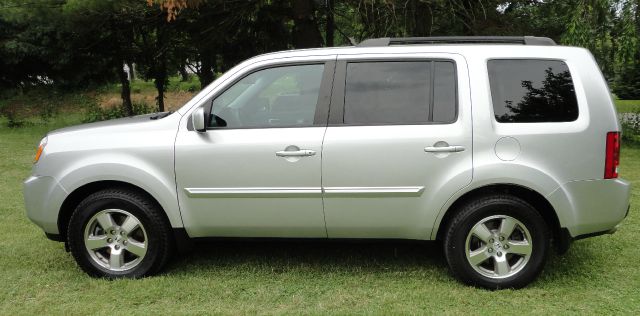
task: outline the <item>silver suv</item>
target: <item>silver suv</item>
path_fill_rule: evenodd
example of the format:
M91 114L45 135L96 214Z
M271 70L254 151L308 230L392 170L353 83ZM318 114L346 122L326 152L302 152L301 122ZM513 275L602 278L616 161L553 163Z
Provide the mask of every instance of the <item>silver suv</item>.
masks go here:
M534 37L455 37L451 38L384 38L368 40L357 46L276 52L252 58L231 69L174 113L158 113L61 129L49 133L40 143L31 176L23 183L27 214L51 239L64 241L82 269L91 275L111 278L144 276L159 272L174 250L184 249L200 237L246 237L440 240L453 274L466 283L493 289L525 286L540 274L550 249L565 252L572 240L614 231L628 213L630 184L618 177L620 127L607 85L592 55L584 48L557 46L551 39Z

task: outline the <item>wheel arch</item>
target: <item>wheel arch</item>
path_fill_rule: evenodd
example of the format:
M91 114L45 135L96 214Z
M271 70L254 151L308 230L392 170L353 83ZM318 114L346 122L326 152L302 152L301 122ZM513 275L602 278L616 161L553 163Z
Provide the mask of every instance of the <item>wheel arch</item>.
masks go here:
M559 253L565 253L569 246L569 240L567 239L566 232L562 229L558 215L552 204L540 193L532 189L522 185L510 183L503 183L499 184L493 184L482 186L465 193L459 197L449 206L439 222L435 227L435 236L436 240L443 240L446 228L457 213L461 205L481 196L498 193L511 195L520 198L529 203L538 211L552 231L552 235L554 245Z
M140 194L150 199L158 208L162 210L162 217L163 215L169 224L170 220L166 212L162 206L154 196L142 188L133 184L127 182L115 180L103 180L101 181L96 181L85 184L72 191L64 200L59 210L57 223L60 236L63 240L66 240L67 229L72 215L77 206L88 196L96 192L109 188L124 188Z

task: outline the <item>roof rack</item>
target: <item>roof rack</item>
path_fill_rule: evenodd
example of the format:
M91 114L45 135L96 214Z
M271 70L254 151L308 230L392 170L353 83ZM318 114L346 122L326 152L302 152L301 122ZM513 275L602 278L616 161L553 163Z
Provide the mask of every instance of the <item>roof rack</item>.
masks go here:
M423 44L515 44L530 45L551 46L556 44L552 39L545 37L523 36L446 36L441 37L415 37L393 38L380 38L368 39L363 41L356 46L361 47L372 47L398 45Z

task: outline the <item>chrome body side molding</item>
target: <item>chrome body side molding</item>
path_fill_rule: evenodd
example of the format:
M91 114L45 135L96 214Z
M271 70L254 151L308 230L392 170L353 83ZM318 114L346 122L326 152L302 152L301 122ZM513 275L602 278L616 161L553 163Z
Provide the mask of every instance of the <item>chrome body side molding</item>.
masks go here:
M328 195L379 195L420 196L424 191L424 187L420 186L415 186L411 187L329 187L323 189L319 187L259 187L237 188L184 188L185 192L191 197L231 197L240 196L245 197L258 196L262 197L269 196L276 196L281 197L289 195L293 197L301 195L318 195L324 193Z

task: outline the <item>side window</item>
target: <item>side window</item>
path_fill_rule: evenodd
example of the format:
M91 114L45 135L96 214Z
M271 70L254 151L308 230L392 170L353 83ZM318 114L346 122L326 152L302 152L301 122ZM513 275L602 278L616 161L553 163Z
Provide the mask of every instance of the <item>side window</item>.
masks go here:
M312 126L318 101L324 65L310 65L285 66L266 69L255 72L245 77L236 83L212 101L209 127L244 128Z
M344 123L360 125L373 124L391 124L398 125L436 123L452 123L456 117L456 83L454 62L444 61L390 61L388 62L355 62L347 63L344 106Z
M457 100L456 95L457 90L456 85L456 74L453 62L434 62L434 78L433 89L434 93L433 100L433 114L432 121L440 123L449 123L455 121L456 117Z
M490 82L492 99L495 117L498 122L515 123L554 122L567 122L576 120L578 116L578 106L574 87L569 69L563 61L551 60L512 60L491 60L487 63Z

